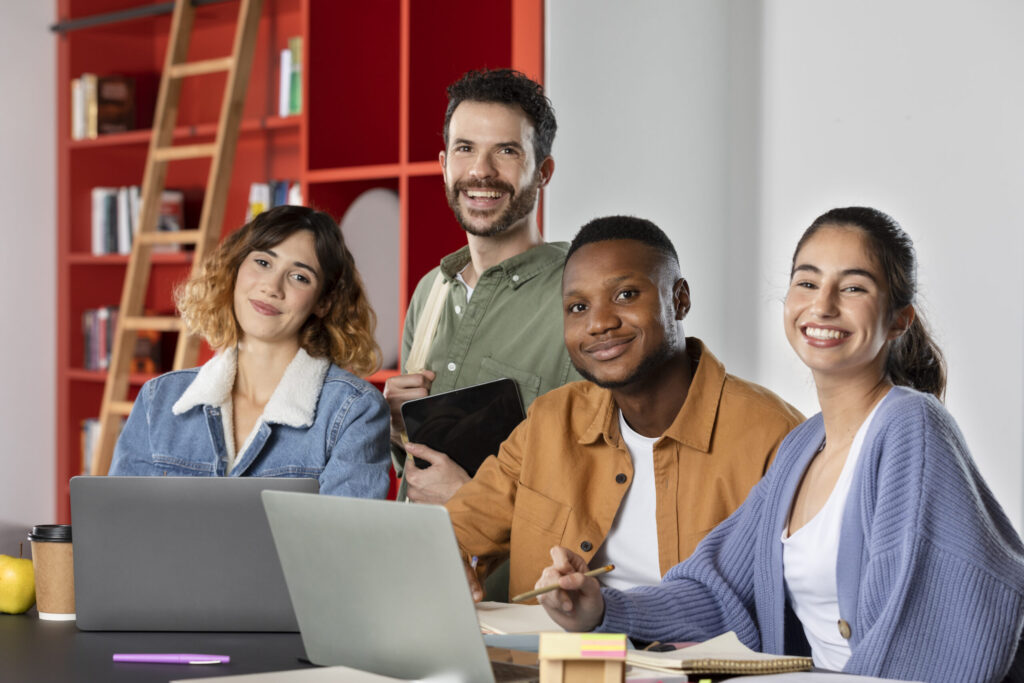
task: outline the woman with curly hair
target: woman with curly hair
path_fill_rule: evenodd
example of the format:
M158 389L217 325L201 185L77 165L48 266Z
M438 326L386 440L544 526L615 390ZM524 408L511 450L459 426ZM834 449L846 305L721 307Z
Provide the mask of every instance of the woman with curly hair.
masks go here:
M217 354L202 367L170 372L147 382L142 388L116 446L110 475L129 475L308 477L319 479L321 493L383 499L389 487L389 412L381 394L359 377L378 369L380 353L372 335L375 321L351 253L345 246L338 224L325 213L298 206L280 206L261 214L227 238L176 292L177 307L188 330L203 337Z

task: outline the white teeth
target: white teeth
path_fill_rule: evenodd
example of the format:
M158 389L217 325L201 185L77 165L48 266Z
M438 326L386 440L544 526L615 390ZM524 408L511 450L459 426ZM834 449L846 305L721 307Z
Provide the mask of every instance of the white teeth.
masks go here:
M501 197L503 193L496 191L474 190L466 190L467 196L471 198L487 198L496 199Z
M837 330L812 327L809 326L804 328L805 333L810 337L817 339L824 340L838 339L846 336L844 332Z

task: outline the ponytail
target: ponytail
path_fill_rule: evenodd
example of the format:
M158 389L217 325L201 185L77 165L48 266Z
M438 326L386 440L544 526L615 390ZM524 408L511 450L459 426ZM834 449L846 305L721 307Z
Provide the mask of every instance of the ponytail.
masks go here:
M923 392L932 394L941 401L944 397L946 382L946 368L943 354L931 337L925 324L919 316L915 316L914 320L905 333L891 343L886 364L886 371L891 381L896 385L910 387Z

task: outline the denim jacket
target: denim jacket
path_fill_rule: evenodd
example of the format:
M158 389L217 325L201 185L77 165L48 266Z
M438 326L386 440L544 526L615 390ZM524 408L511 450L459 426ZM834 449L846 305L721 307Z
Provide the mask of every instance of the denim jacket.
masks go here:
M300 349L268 402L254 432L238 452L238 458L231 464L236 448L233 442L231 395L237 353L233 349L219 354L201 367L167 373L144 384L117 443L109 474L119 475L317 477L321 493L371 498L385 498L389 487L389 414L386 402L373 386L324 359L313 358Z

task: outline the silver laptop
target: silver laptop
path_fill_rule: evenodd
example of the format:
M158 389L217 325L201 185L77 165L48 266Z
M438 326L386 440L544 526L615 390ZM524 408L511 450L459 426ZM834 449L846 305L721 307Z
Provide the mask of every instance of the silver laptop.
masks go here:
M403 679L442 676L444 680L489 683L495 681L448 514L444 507L267 491L262 494L270 526L295 610L308 660L319 665L341 665ZM509 677L504 670L499 680L536 680L538 670L509 664L503 669L516 669Z
M260 492L269 489L316 493L319 485L316 479L213 477L82 477L73 477L70 483L77 626L84 630L221 631L298 631L298 627L261 503Z

